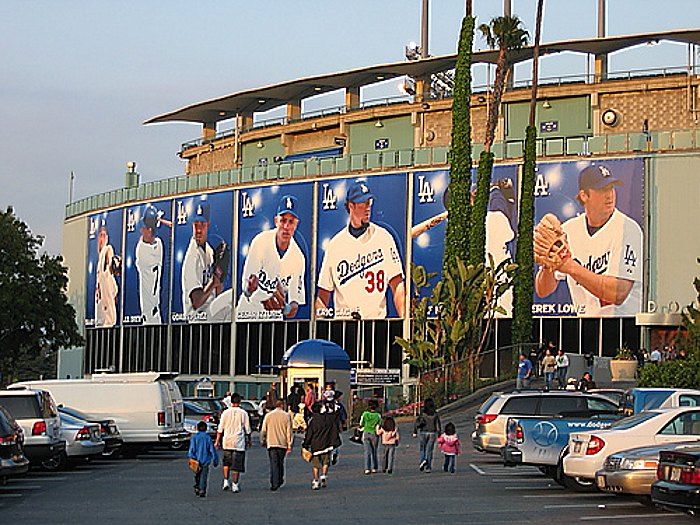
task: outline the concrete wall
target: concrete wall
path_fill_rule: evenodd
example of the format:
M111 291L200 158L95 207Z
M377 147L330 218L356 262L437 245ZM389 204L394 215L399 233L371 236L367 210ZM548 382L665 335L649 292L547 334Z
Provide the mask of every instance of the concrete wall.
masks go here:
M402 149L412 149L414 146L414 134L410 116L402 116L404 117L384 118L365 122L355 123L348 126L349 146L349 154L372 153L384 150L375 150L375 141L378 139L389 139L389 145L386 151L392 151ZM382 127L375 126L380 120L382 124Z
M537 128L539 138L545 138L587 135L592 134L590 96L553 99L545 99L550 107L545 109L543 101L539 101L536 106L535 124ZM529 102L509 103L505 109L506 117L506 140L525 140L525 130L529 121ZM543 122L556 122L559 128L555 131L542 132L539 125Z
M285 149L279 136L273 138L247 143L242 146L242 150L243 166L257 166L260 158L266 158L268 164L272 164L275 157L285 157ZM258 147L261 143L263 147Z

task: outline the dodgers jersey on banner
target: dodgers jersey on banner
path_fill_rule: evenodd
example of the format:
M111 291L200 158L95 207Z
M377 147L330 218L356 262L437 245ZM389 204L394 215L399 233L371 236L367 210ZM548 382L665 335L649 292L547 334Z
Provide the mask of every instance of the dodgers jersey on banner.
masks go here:
M390 280L399 275L404 276L398 249L392 235L385 229L371 222L366 231L356 239L345 227L330 240L326 249L319 277L318 287L334 292L334 307L335 318L349 318L353 311L358 311L363 319L385 318L387 314L386 295Z
M213 260L213 250L209 244L205 243L203 247L199 247L193 237L189 243L182 265L182 296L183 308L189 322L206 322L208 317L209 307L216 295L212 293L198 310L193 309L190 293L196 289L204 289L211 276L211 272Z
M280 310L266 311L262 303L271 297L280 282L287 291L286 303L295 302L300 305L306 304L304 279L305 271L305 258L295 239L291 238L289 247L280 258L276 244L276 229L259 233L251 243L242 273L242 291L247 289L250 275L257 275L259 282L258 287L248 298L242 293L239 298L236 314L237 320L254 320L269 319L282 320L283 316Z
M635 221L616 209L606 223L591 236L588 232L585 213L564 222L562 227L567 235L573 259L589 270L600 275L607 275L634 281L633 287L625 301L620 305L603 302L570 277L566 277L573 302L577 305L585 305L585 316L631 316L641 311L642 303L642 287L643 235L640 227ZM557 273L557 278L562 279L564 274Z
M139 274L139 295L141 311L143 318L143 324L159 324L162 322L160 312L160 293L163 262L163 247L162 240L156 237L153 243L147 243L140 239L137 244L136 249L135 265Z

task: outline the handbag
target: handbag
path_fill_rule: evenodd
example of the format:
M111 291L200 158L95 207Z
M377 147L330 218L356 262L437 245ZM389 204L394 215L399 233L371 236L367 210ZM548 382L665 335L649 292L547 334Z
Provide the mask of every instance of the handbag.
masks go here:
M198 473L201 469L200 463L195 459L188 459L188 466L193 473Z
M352 433L349 439L352 442L356 444L362 444L362 436L363 432L361 428L359 427L355 427L352 429Z
M302 447L301 450L301 456L305 461L310 462L311 462L313 455L311 451L307 449Z

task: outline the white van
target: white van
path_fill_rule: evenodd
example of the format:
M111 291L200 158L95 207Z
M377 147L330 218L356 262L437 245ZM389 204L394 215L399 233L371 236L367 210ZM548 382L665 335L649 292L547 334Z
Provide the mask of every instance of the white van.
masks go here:
M189 440L189 434L184 428L183 406L180 392L174 380L176 373L145 372L141 373L107 374L96 374L88 379L44 380L20 382L10 385L9 389L38 388L50 392L57 404L77 409L96 419L113 419L121 432L125 448L162 443L167 444L177 443Z

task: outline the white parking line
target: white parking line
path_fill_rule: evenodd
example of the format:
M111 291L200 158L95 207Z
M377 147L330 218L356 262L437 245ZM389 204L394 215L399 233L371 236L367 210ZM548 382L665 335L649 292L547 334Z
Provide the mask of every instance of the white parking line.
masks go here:
M484 471L476 465L472 464L469 464L470 468L471 468L480 475L484 476L485 474L486 476L486 472Z
M519 479L515 478L502 478L504 479L495 478L491 480L494 483L523 483L540 482L555 483L554 481L548 478L542 477L537 478L523 478Z
M585 521L601 520L614 519L625 519L648 518L676 518L681 516L680 514L658 513L655 512L647 514L638 514L616 515L594 516L586 516L580 517L580 520Z
M571 508L605 508L614 507L618 508L623 507L635 507L640 508L641 504L637 502L627 502L625 503L612 503L600 504L596 503L574 504L566 504L544 505L544 509Z
M8 493L0 493L0 498L20 498L24 496L22 494Z
M583 497L593 497L605 499L617 499L612 495L606 495L595 493L578 493L574 495L570 492L567 491L566 493L558 494L527 495L522 496L525 498L546 498L563 497L570 498L574 497L578 498Z
M40 475L34 476L31 475L26 478L32 481L64 481L69 478L65 477L60 477L44 476ZM9 482L12 483L12 481Z
M512 486L508 487L508 486L504 487L504 490L555 490L559 491L565 488L557 485L549 485L545 486L539 485L541 486L530 486L526 487L520 486ZM568 496L571 496L570 492Z

